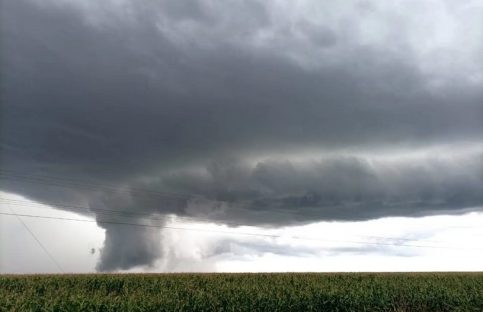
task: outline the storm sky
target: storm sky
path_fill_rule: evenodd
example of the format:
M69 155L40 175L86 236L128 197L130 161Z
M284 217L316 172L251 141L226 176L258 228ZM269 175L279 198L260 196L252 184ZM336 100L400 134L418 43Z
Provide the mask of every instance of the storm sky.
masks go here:
M52 207L92 215L106 232L96 270L111 271L151 265L167 254L158 230L120 226L112 222L145 222L146 218L160 226L166 225L169 216L188 217L234 228L246 225L272 230L289 226L304 226L318 222L356 222L391 217L418 217L462 214L483 209L483 3L479 1L293 1L143 1L17 0L1 2L1 75L0 190ZM223 253L227 244L219 243L218 252Z

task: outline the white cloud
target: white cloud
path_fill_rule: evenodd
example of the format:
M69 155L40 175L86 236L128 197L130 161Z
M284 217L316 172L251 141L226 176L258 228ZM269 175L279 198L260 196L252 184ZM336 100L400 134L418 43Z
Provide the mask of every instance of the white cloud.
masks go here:
M457 216L434 216L418 218L387 218L362 222L322 222L309 225L270 230L251 227L231 228L215 225L203 225L182 221L173 221L170 226L194 228L212 231L230 231L234 234L198 232L181 230L164 230L165 238L163 244L171 258L161 260L155 270L164 269L175 271L204 271L203 264L207 265L208 271L378 271L448 271L483 270L483 250L481 243L483 236L483 212L473 212ZM275 238L263 236L248 236L243 233L257 233L265 235L281 235ZM220 251L220 245L225 247Z

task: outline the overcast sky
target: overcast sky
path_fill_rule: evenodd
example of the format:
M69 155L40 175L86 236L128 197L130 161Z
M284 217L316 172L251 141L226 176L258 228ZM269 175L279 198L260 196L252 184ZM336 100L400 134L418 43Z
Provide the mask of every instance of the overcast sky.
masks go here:
M211 271L398 270L450 270L483 269L470 259L481 259L483 194L483 2L479 1L292 1L142 1L18 0L1 2L1 95L0 170L1 212L31 216L2 215L2 272L51 272L49 253L69 271ZM21 256L40 257L43 251L45 264L17 261ZM39 218L31 215L88 220L93 222ZM439 267L435 262L444 250L446 261ZM206 233L187 229L206 226ZM401 246L401 240L423 247Z

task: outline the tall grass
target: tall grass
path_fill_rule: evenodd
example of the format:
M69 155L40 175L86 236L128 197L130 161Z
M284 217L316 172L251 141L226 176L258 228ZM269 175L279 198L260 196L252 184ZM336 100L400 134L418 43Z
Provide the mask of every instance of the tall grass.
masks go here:
M374 274L370 273L326 274L297 274L293 273L279 274L120 274L0 276L0 311L483 311L483 273L428 273Z

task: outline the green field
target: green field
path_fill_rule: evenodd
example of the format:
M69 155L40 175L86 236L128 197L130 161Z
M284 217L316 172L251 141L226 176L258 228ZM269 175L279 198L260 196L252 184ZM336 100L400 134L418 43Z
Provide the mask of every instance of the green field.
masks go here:
M330 274L307 273L298 274L294 273L275 274L164 274L40 275L0 275L0 311L7 311L483 311L483 273L406 273L395 274L351 273Z

